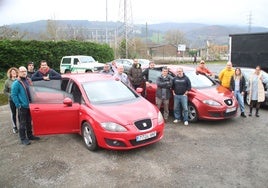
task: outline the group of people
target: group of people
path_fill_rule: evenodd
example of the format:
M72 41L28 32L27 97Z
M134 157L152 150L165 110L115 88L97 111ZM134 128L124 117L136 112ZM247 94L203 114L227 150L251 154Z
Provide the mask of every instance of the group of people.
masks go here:
M226 67L221 71L219 75L219 79L222 85L227 88L231 90L234 94L239 104L241 113L241 117L246 117L245 112L244 100L244 96L247 89L250 107L248 116L252 116L253 108L256 107L255 116L259 118L259 111L261 103L265 100L265 92L263 84L264 79L262 74L261 73L261 68L260 66L256 66L254 73L250 76L247 87L245 78L242 73L240 68L237 68L233 69L232 64L231 62L227 62Z
M42 60L40 63L40 68L36 71L35 71L33 62L28 62L27 67L21 66L19 68L11 67L7 72L8 79L5 81L4 92L8 97L11 111L13 133L18 133L22 144L29 145L31 140L39 140L40 138L33 135L32 130L31 119L29 107L31 100L29 89L29 86L35 81L57 79L61 79L61 75L57 72L49 67L46 61ZM177 74L173 79L168 73L168 67L163 67L161 74L156 81L157 88L156 93L156 104L159 110L163 104L164 109L163 114L165 120L167 120L169 115L169 101L172 96L174 96L174 124L183 121L184 125L188 125L188 93L191 89L191 83L189 78L183 73L183 68L179 67L177 70ZM111 75L116 79L135 89L139 87L143 88L142 96L146 96L146 84L149 80L149 70L154 68L154 62L150 62L149 67L143 71L137 59L134 59L133 65L129 71L128 74L124 73L124 67L121 65L117 67L114 61L110 64L105 64L101 73ZM231 90L235 96L239 104L241 113L241 117L248 117L245 115L244 96L246 89L246 82L240 68L233 69L231 62L227 62L226 66L219 74L219 80L221 85ZM261 102L265 100L264 92L263 79L260 66L257 66L254 73L249 80L249 84L248 93L250 101L250 110L248 115L252 116L253 107L256 107L255 117L259 117L259 110ZM201 60L196 69L197 74L204 74L208 76L213 76L213 74L205 65L205 61ZM19 122L19 127L17 121L17 115Z
M27 70L25 66L20 66L19 68L11 67L7 72L8 79L5 81L4 88L4 92L8 97L12 118L12 125L13 133L19 133L20 142L24 145L28 145L31 143L30 140L39 140L40 138L33 135L32 128L31 117L30 113L29 104L31 102L31 98L29 88L33 81L47 80L56 79L61 79L61 75L54 70L50 68L45 60L40 61L40 66L39 70L35 71L33 62L27 62ZM19 121L19 127L17 121L17 116Z

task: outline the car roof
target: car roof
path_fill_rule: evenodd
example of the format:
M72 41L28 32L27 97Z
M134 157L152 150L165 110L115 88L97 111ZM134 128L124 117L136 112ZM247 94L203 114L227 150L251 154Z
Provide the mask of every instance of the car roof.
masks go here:
M167 67L171 72L176 73L178 68L182 68L184 72L185 71L193 71L196 69L194 68L189 66L183 65L158 65L154 67Z
M114 80L112 76L110 75L98 73L72 73L70 74L64 74L63 73L62 78L69 78L81 83L89 82L93 81L110 80Z

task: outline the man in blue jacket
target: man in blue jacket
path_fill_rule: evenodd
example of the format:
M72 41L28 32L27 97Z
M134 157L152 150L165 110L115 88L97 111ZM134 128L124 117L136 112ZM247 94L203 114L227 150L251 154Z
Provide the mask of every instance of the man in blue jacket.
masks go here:
M24 145L29 145L30 143L29 139L30 140L39 140L40 138L33 135L32 132L31 118L29 106L30 100L31 102L29 91L29 86L31 85L31 81L30 80L27 76L27 70L24 66L20 66L22 67L19 67L19 76L17 80L12 84L11 95L11 97L15 105L18 110L20 119L19 120L19 134L21 142Z

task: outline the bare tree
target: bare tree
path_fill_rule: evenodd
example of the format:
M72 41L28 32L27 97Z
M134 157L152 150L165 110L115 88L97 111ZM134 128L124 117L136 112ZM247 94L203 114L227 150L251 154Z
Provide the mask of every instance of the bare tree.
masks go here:
M15 40L20 40L24 38L27 34L27 32L19 32L18 30L10 28L11 27L5 26L1 26L0 29L0 40L4 39Z
M173 45L177 47L180 44L186 44L186 42L187 42L183 32L182 32L178 30L170 30L166 32L165 37L164 37L166 42L169 44Z

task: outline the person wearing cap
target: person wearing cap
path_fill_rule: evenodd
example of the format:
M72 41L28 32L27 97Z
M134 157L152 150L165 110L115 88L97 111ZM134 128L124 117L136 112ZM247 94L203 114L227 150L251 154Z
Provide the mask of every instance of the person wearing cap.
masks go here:
M49 67L47 64L46 60L42 60L40 63L40 66L39 70L34 73L31 78L32 81L36 81L47 80L45 81L54 80L59 80L61 79L61 75L57 72Z
M213 74L205 65L205 61L203 60L201 60L199 64L196 68L196 73L201 74L207 75L208 76L212 76Z
M31 61L30 60L27 64L27 77L29 78L33 77L32 76L35 72L34 67L34 63Z

